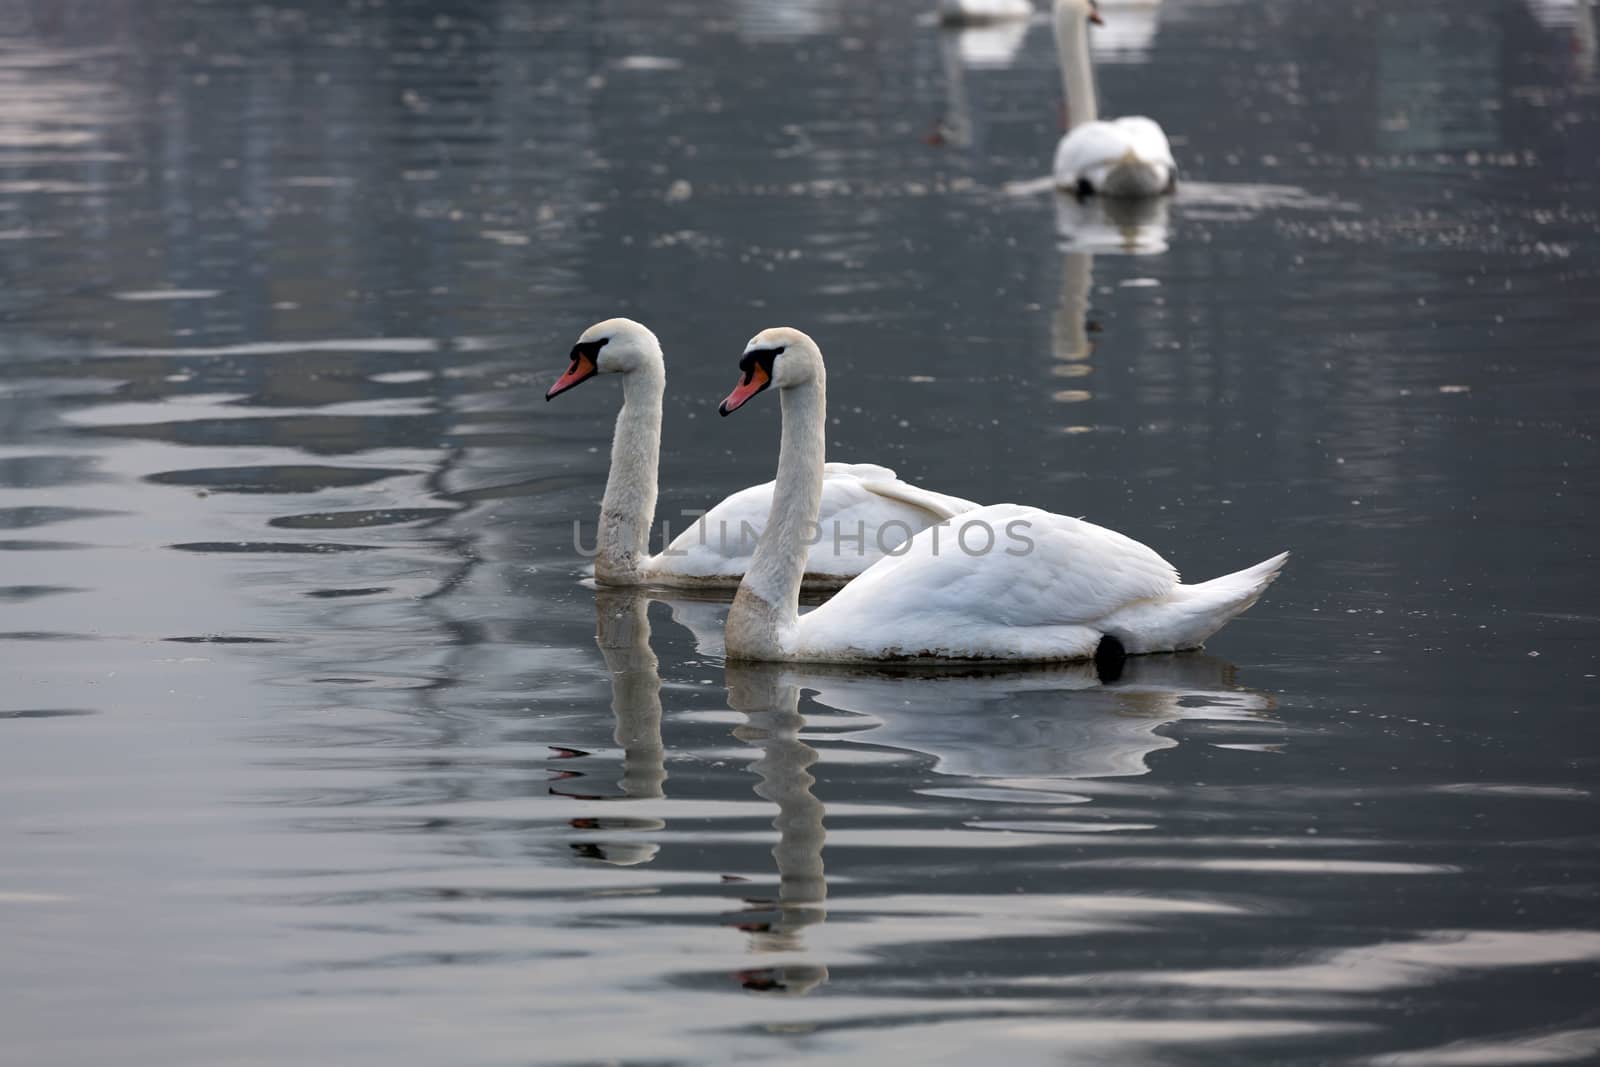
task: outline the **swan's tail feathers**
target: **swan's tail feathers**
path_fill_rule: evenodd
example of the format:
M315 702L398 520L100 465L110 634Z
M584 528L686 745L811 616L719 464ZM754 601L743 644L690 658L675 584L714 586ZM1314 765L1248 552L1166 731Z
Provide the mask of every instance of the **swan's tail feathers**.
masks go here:
M1229 619L1252 606L1281 572L1289 557L1289 552L1283 552L1251 567L1187 587L1191 596L1215 602L1220 606L1230 606Z
M1196 647L1227 623L1254 605L1281 572L1289 557L1289 552L1284 552L1255 565L1193 586L1180 586L1186 595L1185 613L1191 614L1198 626L1189 633L1179 635L1178 648Z
M1289 558L1289 553L1285 552L1245 569L1194 585L1179 584L1169 597L1130 606L1105 621L1104 631L1118 637L1129 652L1165 652L1199 648L1212 635L1255 603L1279 574Z

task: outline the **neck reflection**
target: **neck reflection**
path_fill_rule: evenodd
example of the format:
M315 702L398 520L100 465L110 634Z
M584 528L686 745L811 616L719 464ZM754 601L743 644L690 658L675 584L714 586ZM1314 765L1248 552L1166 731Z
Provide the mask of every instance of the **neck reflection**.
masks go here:
M596 593L596 640L611 677L611 707L615 722L613 736L622 753L622 773L617 782L621 795L600 795L552 788L552 792L583 800L631 800L663 798L666 778L658 661L650 645L649 598L636 592L603 590ZM572 848L578 855L616 865L636 865L650 862L659 850L657 843L625 840L573 842ZM656 817L590 816L571 820L574 829L634 833L650 833L665 829L665 821Z
M772 851L779 875L777 899L747 899L745 910L731 917L733 924L750 935L750 951L798 956L806 951L801 931L824 921L827 890L822 855L825 840L824 805L811 793L815 780L808 770L819 758L817 751L799 737L805 723L798 709L800 689L777 664L730 664L727 669L729 706L747 717L733 732L739 740L760 748L761 756L749 766L759 777L755 793L779 806L773 825L780 837ZM746 989L800 996L828 980L828 970L824 964L801 957L740 971L737 978Z

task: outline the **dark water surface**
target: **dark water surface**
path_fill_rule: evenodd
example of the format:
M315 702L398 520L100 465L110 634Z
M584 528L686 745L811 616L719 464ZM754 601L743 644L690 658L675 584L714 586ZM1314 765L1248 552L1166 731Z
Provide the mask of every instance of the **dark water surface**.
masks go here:
M1055 57L1047 27L945 38L922 19L932 0L609 0L603 4L13 0L0 11L0 1059L21 1064L1007 1063L1452 1065L1595 1062L1600 1056L1600 902L1594 569L1600 477L1600 97L1591 14L1582 5L1484 0L1109 3L1100 81L1108 111L1153 113L1173 135L1187 182L1163 218L1088 218L1037 189L1058 135ZM833 457L882 462L940 491L1084 515L1149 542L1198 580L1292 548L1287 575L1202 655L1137 660L1110 685L1084 670L921 676L727 669L712 651L719 605L601 596L580 584L571 526L596 512L619 390L605 379L547 406L541 398L584 325L623 312L657 328L670 360L661 516L771 477L778 405L715 419L745 339L775 323L809 329L830 357Z

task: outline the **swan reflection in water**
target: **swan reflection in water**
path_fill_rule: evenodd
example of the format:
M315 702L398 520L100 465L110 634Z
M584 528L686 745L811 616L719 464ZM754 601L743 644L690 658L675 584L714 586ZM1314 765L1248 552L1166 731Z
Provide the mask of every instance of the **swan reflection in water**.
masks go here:
M973 146L975 139L975 118L968 92L966 70L1002 69L1011 66L1019 53L1029 28L1027 20L944 27L940 30L939 45L946 97L944 114L929 141L960 148Z
M1170 198L1112 199L1056 192L1057 231L1063 250L1061 291L1052 325L1055 360L1050 372L1053 377L1064 380L1053 389L1052 398L1061 403L1079 403L1093 399L1087 380L1094 370L1090 362L1095 346L1093 335L1099 327L1089 319L1094 254L1148 254L1166 251ZM1078 420L1064 428L1070 433L1087 432L1093 428Z
M1261 720L1274 705L1269 696L1238 686L1232 664L1197 652L1033 669L876 667L729 663L726 669L729 706L745 715L734 736L762 751L751 767L759 779L755 792L779 807L773 825L780 837L772 852L780 876L775 899L752 899L727 921L749 934L752 953L783 953L784 961L739 971L739 982L752 991L804 994L828 979L827 965L806 957L805 929L826 921L824 803L814 795L812 769L820 753L803 739L802 693L824 708L862 717L861 729L829 735L834 739L932 756L936 773L978 779L1019 790L1049 789L1059 781L1146 774L1148 755L1179 743L1156 732L1165 725L1187 719Z
M1075 663L1021 670L984 667L843 669L828 667L783 668L779 686L806 690L819 705L865 718L863 728L842 736L848 742L912 751L934 757L936 773L981 778L1052 780L1146 775L1150 754L1179 744L1156 731L1182 720L1244 720L1269 725L1264 716L1276 706L1270 696L1238 685L1235 666L1214 656L1193 652L1129 657L1119 662Z
M825 804L813 793L819 752L803 738L802 694L821 707L860 717L859 729L829 733L839 741L931 756L936 774L979 779L1014 791L1050 790L1060 781L1148 774L1150 754L1179 744L1157 731L1183 719L1262 721L1274 705L1270 697L1238 685L1232 664L1198 652L1036 668L847 666L729 663L726 668L728 704L743 716L733 736L760 751L749 767L756 777L755 794L775 805L777 896L753 899L724 921L748 935L751 953L782 958L737 971L737 979L747 990L802 995L829 980L826 964L808 957L804 930L826 921ZM667 779L662 736L661 682L646 609L651 598L636 591L599 591L596 596L597 641L611 675L614 737L624 754L618 795L604 797L562 791L586 799L660 799ZM648 864L657 855L658 844L610 836L573 845L580 856L618 865ZM726 603L668 600L676 622L691 623L702 651L717 651ZM661 818L588 818L573 820L574 828L635 834L666 828Z
M647 612L650 598L635 591L599 590L596 594L596 639L610 675L612 695L611 706L615 722L613 736L623 755L620 796L602 796L552 787L552 792L582 800L629 799L656 799L664 797L665 765L658 661L650 645L651 632ZM654 858L660 847L652 842L606 839L573 843L572 849L583 857L621 866L644 864ZM666 824L659 818L619 817L585 817L572 820L574 829L639 833L664 829Z
M1170 222L1170 198L1145 198L1141 199L1080 196L1070 191L1054 192L1057 235L1063 252L1149 254L1164 252L1168 246Z
M823 803L812 793L815 780L808 769L820 758L816 750L799 737L805 723L799 710L800 687L779 664L730 664L727 668L728 706L745 715L745 722L736 727L733 734L744 743L760 747L760 757L749 766L758 775L755 794L778 805L778 813L772 824L780 836L772 851L779 875L776 899L747 899L745 909L728 917L733 925L749 934L752 953L804 953L803 929L824 921L827 890L822 855L825 836ZM800 958L771 966L746 968L737 975L742 985L749 990L801 995L828 980L827 966Z

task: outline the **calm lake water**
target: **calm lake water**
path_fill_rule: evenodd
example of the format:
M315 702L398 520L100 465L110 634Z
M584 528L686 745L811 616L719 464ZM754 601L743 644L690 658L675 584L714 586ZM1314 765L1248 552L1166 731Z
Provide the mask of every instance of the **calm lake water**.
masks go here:
M1551 0L1183 0L1107 7L1099 75L1106 110L1155 114L1173 136L1185 183L1162 215L1107 219L1041 189L1060 126L1048 23L955 37L926 20L933 0L611 0L597 2L11 0L0 17L0 1058L19 1064L863 1063L1448 1065L1595 1062L1600 1055L1600 831L1594 552L1600 532L1600 97L1592 10ZM581 584L572 523L593 529L619 390L607 379L543 403L582 328L613 313L637 316L663 336L669 365L661 517L772 476L778 405L716 419L746 338L770 324L807 328L830 357L833 458L886 463L933 489L1082 515L1147 541L1199 580L1293 549L1286 576L1200 655L1135 659L1116 680L1085 670L915 675L723 668L717 604L600 595Z

